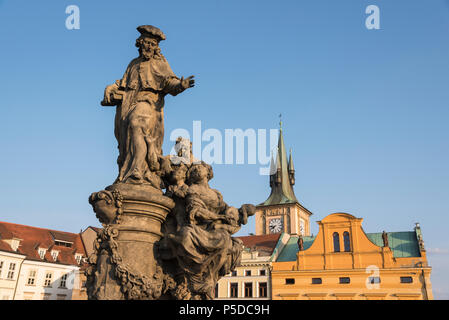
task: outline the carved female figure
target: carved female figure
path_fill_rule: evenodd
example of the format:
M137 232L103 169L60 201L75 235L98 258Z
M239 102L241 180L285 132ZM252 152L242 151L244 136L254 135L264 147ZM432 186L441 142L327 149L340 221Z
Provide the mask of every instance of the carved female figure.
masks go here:
M241 242L236 239L232 239L231 235L239 230L242 222L244 213L233 207L229 207L223 200L222 195L216 190L210 188L208 182L213 176L212 166L202 162L198 164L192 164L187 174L189 186L185 199L185 219L177 232L168 236L180 267L186 276L189 289L194 299L213 299L212 294L216 283L220 277L230 272L235 265L243 248Z

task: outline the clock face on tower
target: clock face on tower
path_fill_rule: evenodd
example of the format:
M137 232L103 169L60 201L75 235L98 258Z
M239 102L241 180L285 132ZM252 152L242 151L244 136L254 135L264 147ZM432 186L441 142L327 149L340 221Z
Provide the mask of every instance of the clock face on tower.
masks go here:
M281 232L283 229L283 222L281 218L274 218L270 220L269 225L269 230L272 234Z

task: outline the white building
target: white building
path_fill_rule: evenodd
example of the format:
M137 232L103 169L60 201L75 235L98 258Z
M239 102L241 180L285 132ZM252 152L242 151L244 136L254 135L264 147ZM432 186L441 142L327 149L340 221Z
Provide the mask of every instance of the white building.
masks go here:
M73 295L78 299L83 296L81 280L86 252L79 234L57 231L9 223L0 222L0 299L7 300L71 300Z
M271 300L271 263L276 260L279 253L282 249L277 247L285 245L283 239L286 234L273 234L271 235L260 235L237 237L243 242L244 248L241 257L241 264L235 271L230 274L223 277L219 280L215 289L215 299L220 300L236 299L267 300Z

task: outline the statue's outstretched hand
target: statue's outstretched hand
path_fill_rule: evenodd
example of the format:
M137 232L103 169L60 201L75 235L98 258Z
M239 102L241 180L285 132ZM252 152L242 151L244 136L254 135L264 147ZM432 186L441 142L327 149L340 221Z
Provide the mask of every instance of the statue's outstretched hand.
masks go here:
M193 78L195 77L192 75L187 78L185 80L183 76L180 81L181 81L181 85L184 90L188 88L194 87L195 80Z

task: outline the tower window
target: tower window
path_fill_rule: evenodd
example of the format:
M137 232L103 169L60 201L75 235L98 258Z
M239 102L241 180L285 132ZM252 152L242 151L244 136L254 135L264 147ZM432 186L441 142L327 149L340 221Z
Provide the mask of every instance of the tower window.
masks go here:
M381 282L380 277L369 277L368 281L369 281L370 284L380 284Z
M334 252L340 252L340 246L339 235L336 231L333 235Z
M348 277L340 277L339 279L339 283L342 284L349 284L350 282L350 278Z
M343 235L344 243L344 251L346 252L350 252L351 250L350 239L349 232L345 231Z
M401 283L413 283L413 278L411 277L401 277L400 280Z

